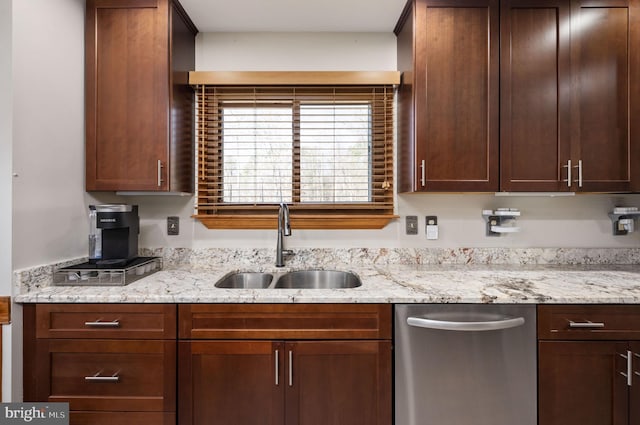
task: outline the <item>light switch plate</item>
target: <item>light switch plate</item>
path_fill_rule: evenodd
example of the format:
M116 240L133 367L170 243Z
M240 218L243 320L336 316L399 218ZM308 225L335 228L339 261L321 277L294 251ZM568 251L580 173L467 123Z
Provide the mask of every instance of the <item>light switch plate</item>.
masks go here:
M170 235L179 235L179 217L175 216L170 216L168 217L167 218L167 234Z
M418 233L418 217L416 216L406 216L406 234L409 235L417 235Z

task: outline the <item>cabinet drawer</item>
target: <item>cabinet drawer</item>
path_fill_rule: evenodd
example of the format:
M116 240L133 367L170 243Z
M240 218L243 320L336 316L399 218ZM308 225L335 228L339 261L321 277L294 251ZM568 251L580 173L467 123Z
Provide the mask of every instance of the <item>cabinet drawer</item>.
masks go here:
M70 410L109 411L136 411L175 412L176 362L176 342L155 340L128 340L124 341L104 340L48 340L44 339L37 342L37 399L52 402L70 402Z
M556 340L640 340L640 306L634 305L540 305L538 309L538 338Z
M103 339L107 338L130 339L171 339L176 337L176 305L152 304L37 304L36 309L36 338L94 338Z
M70 411L70 425L125 425L138 424L161 425L175 425L176 421L176 414L172 412L171 413L159 412L100 412Z
M180 338L203 339L385 339L391 339L391 305L387 304L194 304L192 305L179 305L179 318Z

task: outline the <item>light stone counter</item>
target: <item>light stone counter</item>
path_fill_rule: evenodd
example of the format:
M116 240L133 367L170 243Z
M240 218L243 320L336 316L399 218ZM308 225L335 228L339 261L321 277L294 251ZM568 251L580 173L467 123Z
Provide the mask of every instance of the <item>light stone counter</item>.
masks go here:
M301 267L289 267L284 270L268 265L252 265L217 265L171 267L123 287L93 287L47 286L31 287L14 298L19 303L261 303L606 303L621 304L640 303L640 265L589 264L567 265L532 265L446 264L432 265L402 264L340 265L336 267L320 266L316 268L347 270L354 272L361 278L363 285L357 288L328 290L322 289L219 289L213 285L227 273L234 271L258 271L277 272L299 269Z

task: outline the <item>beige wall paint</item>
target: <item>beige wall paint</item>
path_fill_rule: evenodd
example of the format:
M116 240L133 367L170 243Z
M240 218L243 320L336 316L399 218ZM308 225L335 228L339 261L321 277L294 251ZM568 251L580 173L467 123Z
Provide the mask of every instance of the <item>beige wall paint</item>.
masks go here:
M434 194L430 195L398 195L397 211L401 219L378 231L307 231L295 230L285 243L290 247L586 247L635 247L640 245L640 231L627 236L613 236L607 214L615 205L640 206L640 195L580 195L569 198L534 198L528 197L498 198L491 194ZM360 33L204 33L197 36L196 69L204 70L396 70L396 47L394 34ZM203 247L245 247L268 248L275 245L275 231L220 231L208 230L190 217L193 213L193 198L134 198L139 203L142 216L141 246ZM483 209L500 207L521 208L523 216L518 221L522 233L499 237L485 237L485 221L480 214ZM438 215L440 238L436 241L426 241L424 222L426 215ZM166 219L167 215L179 215L181 219L181 236L166 236ZM420 227L418 236L406 236L404 221L406 215L418 215Z
M13 268L16 269L86 255L88 219L85 206L93 200L84 193L84 22L85 0L30 0L13 2L13 170L17 175L13 180Z
M11 281L12 272L11 261L11 193L12 179L11 175L12 151L12 24L12 0L0 0L0 141L0 206L0 223L4 224L3 235L0 239L0 295L11 295L12 288ZM14 351L12 330L14 325L2 325L2 368L3 372L1 385L2 389L2 403L12 400L15 386L19 391L19 385L14 385L15 379L21 377L21 372L15 371L13 365Z
M316 71L347 70L370 71L396 71L396 41L394 33L202 33L197 35L196 52L196 70L235 71L239 70L254 71L276 71L281 70Z
M11 215L12 169L12 45L12 0L0 0L0 94L0 152L0 206L0 223L4 224L3 235L0 239L0 295L11 295Z
M18 3L15 26L16 45L14 87L16 93L14 125L14 168L21 176L14 180L13 218L14 240L14 267L18 268L86 254L86 206L96 200L84 193L83 22L83 0L33 0ZM285 242L291 247L452 247L471 246L558 247L602 247L639 246L640 232L624 237L612 237L607 213L614 204L640 206L640 195L584 195L571 198L497 198L492 195L399 195L397 206L401 219L378 231L295 231ZM395 69L395 39L393 34L323 33L208 33L197 36L197 70L356 70ZM193 197L115 197L111 195L100 195L100 200L138 203L142 212L140 246L205 247L245 247L268 248L275 244L275 231L211 231L191 218L193 207ZM520 234L494 238L485 237L481 209L503 206L519 207L523 212ZM424 232L424 215L438 215L440 222L440 240L427 242ZM418 237L404 235L404 219L405 215L419 215L420 229ZM181 218L181 236L166 236L166 216L177 215ZM41 123L37 126L30 124L34 118Z

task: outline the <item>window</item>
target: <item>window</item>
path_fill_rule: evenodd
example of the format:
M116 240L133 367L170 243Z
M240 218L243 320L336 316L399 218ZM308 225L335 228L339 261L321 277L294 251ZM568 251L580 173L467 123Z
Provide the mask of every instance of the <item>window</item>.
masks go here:
M198 99L198 178L197 217L210 228L270 228L276 225L275 216L278 204L282 202L289 204L294 228L381 228L393 217L393 86L317 87L304 86L240 87L201 85L197 87Z

